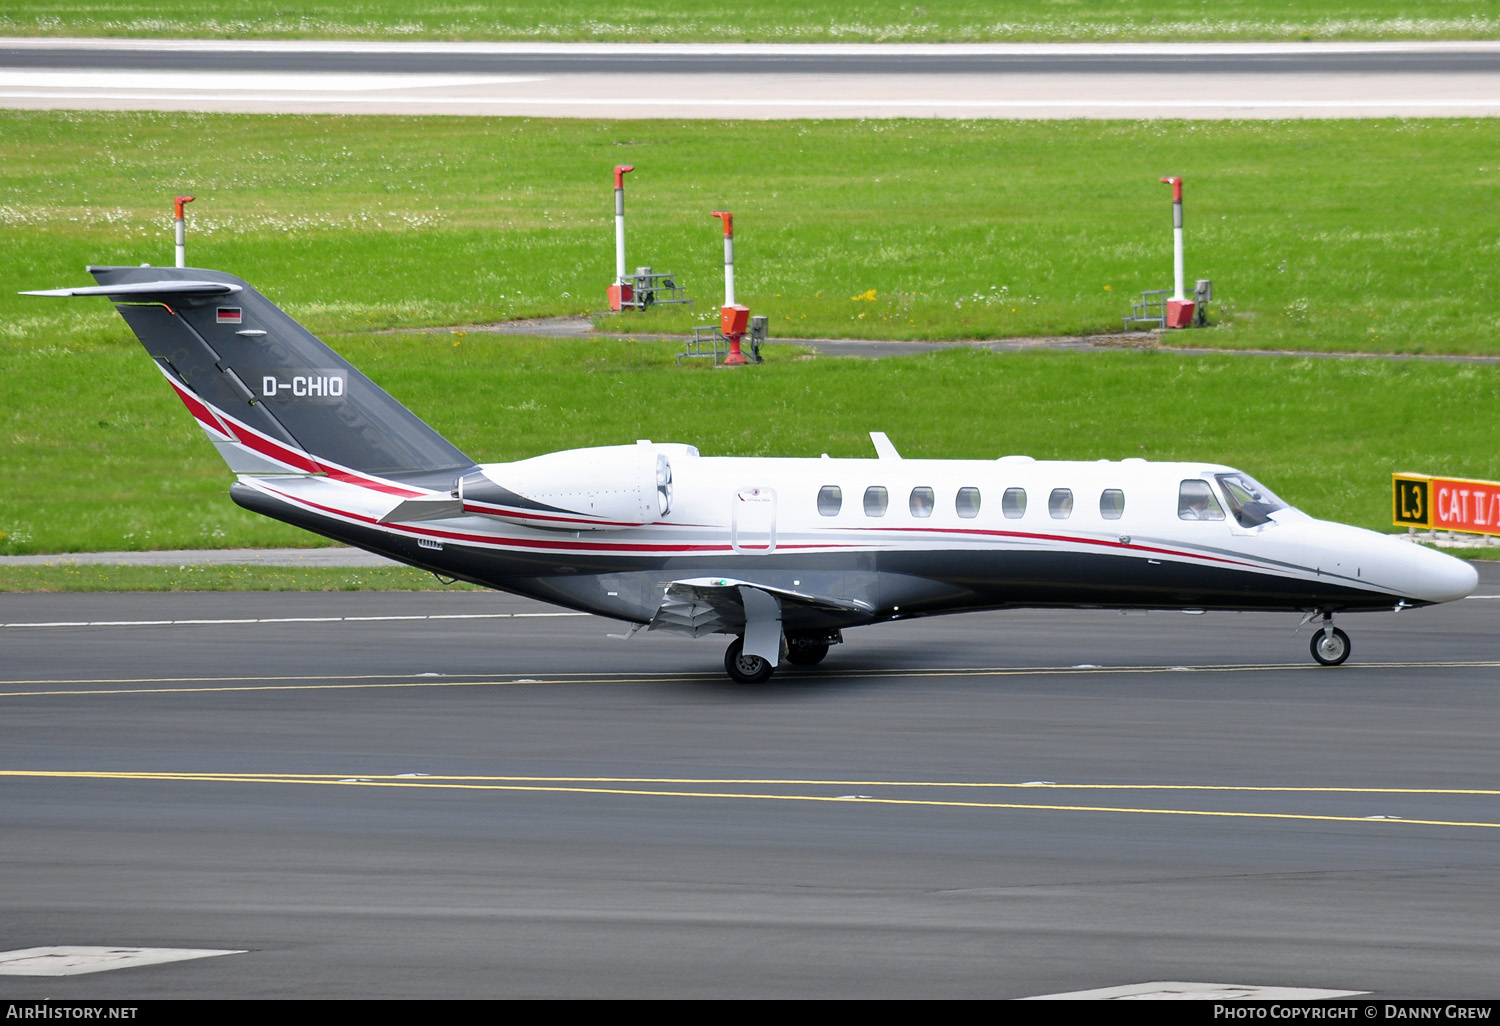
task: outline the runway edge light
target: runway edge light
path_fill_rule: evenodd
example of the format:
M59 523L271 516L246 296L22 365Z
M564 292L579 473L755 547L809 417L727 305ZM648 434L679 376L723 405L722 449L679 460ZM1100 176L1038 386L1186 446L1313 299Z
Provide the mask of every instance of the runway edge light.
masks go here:
M186 266L185 257L185 204L193 202L196 197L189 195L177 195L174 200L175 258L175 267L182 268Z
M725 275L725 301L721 309L720 331L729 341L730 352L723 362L727 366L745 365L750 362L741 351L741 341L749 326L750 311L748 307L735 303L734 278L734 254L733 213L728 211L712 211L711 216L721 220L723 224Z
M1181 328L1192 326L1195 303L1185 296L1184 246L1183 237L1183 181L1180 176L1160 177L1159 182L1172 186L1173 216L1174 288L1172 297L1166 304L1166 327Z
M626 276L625 224L624 201L624 175L635 170L633 165L618 165L613 168L614 178L615 220L616 232L616 264L615 283L608 288L609 307L610 311L620 311L627 306L634 307L634 291L631 284L627 284Z
M692 300L685 295L685 290L676 286L675 275L669 272L656 273L651 266L639 266L633 274L627 274L626 263L624 205L624 175L635 170L634 165L617 165L613 167L614 185L616 240L616 256L614 282L607 288L608 308L612 313L629 309L642 310L657 303L691 305Z

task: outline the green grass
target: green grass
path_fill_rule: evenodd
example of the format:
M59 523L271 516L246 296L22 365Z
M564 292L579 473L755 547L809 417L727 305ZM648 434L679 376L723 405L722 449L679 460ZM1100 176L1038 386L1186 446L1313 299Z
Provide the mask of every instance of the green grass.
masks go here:
M410 568L292 568L249 566L149 566L45 565L41 566L0 566L0 592L231 591L336 591L379 590L388 591L481 590L461 582L446 586L430 574Z
M1446 547L1439 550L1447 554L1470 561L1485 561L1500 560L1500 549L1488 546L1476 546L1474 547Z
M958 0L920 4L898 0L827 0L749 4L679 0L611 8L583 0L562 0L541 6L527 3L371 0L241 4L215 11L181 0L9 0L0 18L0 33L18 35L94 35L159 37L665 41L738 42L944 42L1066 40L1132 40L1442 38L1494 38L1500 25L1492 3L1481 0L1445 0L1441 3L1381 0L1305 0L1295 5L1258 0Z
M170 196L190 192L189 262L239 272L320 333L598 311L614 268L611 166L636 164L628 185L629 262L676 272L698 306L601 320L608 331L681 331L714 318L723 293L719 208L735 212L737 299L770 318L773 335L939 339L1117 332L1136 292L1170 284L1170 200L1160 175L1180 172L1187 181L1187 275L1215 281L1214 328L1173 338L1207 346L1451 353L1500 352L1497 255L1500 126L1492 120L1217 122L976 121L612 122L512 119L6 112L0 115L0 243L7 255L0 291L0 344L33 348L119 336L124 329L105 304L17 298L15 290L86 282L86 263L171 262Z
M990 458L1011 452L1052 459L1202 459L1240 466L1313 515L1390 531L1390 473L1411 470L1485 479L1500 478L1491 412L1500 404L1500 377L1491 366L1416 362L1176 355L1138 352L997 354L968 350L877 361L803 358L782 349L763 367L738 371L676 367L670 343L564 342L487 336L364 336L340 339L340 351L479 461L513 460L561 448L627 442L640 438L696 444L706 455L870 456L869 430L885 430L907 458ZM0 365L0 409L6 410L0 553L318 544L312 536L240 510L227 499L228 471L135 343L78 343L41 353L8 348Z
M1493 366L1127 354L1000 356L966 353L873 363L791 358L740 374L677 368L669 344L550 343L467 334L377 335L374 330L597 310L614 265L610 166L630 162L631 261L675 271L699 298L697 313L666 309L601 322L618 331L679 331L710 318L722 292L717 208L736 211L738 298L771 317L773 335L948 338L1096 332L1116 329L1134 290L1163 285L1170 271L1168 191L1155 178L1172 171L1188 179L1188 273L1215 279L1217 328L1173 336L1196 346L1497 353L1497 126L1489 120L1217 123L832 121L700 123L43 113L0 113L0 481L0 552L317 544L311 536L238 510L224 496L229 476L106 302L15 297L14 290L86 283L85 263L170 262L169 197L193 192L190 260L246 276L476 458L498 460L644 437L697 443L706 454L865 455L868 429L886 430L908 456L986 458L1018 450L1042 458L1181 457L1239 464L1315 515L1384 528L1391 470L1500 476L1493 426L1497 373Z

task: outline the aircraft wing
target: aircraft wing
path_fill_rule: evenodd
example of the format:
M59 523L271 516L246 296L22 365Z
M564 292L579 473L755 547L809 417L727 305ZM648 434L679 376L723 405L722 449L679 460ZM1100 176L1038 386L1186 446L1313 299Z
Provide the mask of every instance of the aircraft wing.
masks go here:
M779 625L783 610L801 608L823 612L864 614L873 610L871 605L859 600L811 594L733 578L697 578L671 582L647 629L694 637L715 633L738 633L740 628L748 629L758 621L770 619Z

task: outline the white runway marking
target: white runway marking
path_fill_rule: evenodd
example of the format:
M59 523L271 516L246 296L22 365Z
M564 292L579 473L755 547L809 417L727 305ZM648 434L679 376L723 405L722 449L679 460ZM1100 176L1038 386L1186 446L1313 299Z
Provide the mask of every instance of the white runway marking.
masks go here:
M1270 1000L1307 1001L1357 996L1371 992L1305 988L1162 981L1108 988L1036 996L1025 1000L1163 1000L1266 1001Z
M75 975L246 952L239 950L67 946L25 948L0 953L0 975L54 977Z

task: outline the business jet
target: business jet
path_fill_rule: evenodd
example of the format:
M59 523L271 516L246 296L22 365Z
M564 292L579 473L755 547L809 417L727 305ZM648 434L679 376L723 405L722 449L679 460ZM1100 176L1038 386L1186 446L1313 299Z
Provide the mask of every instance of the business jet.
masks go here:
M1311 656L1326 667L1344 663L1352 646L1335 613L1409 608L1464 598L1478 583L1475 569L1463 561L1374 532L1319 520L1288 505L1243 471L1219 464L1136 460L1069 462L1004 456L992 461L904 459L884 433L872 432L872 459L707 457L690 445L648 441L563 451L507 463L480 464L459 450L245 282L224 272L183 268L90 267L97 285L24 294L110 298L236 476L229 495L242 507L437 574L627 622L632 628L690 636L729 634L725 669L737 682L764 682L781 662L818 664L849 627L956 612L1019 607L1301 611L1312 622Z

